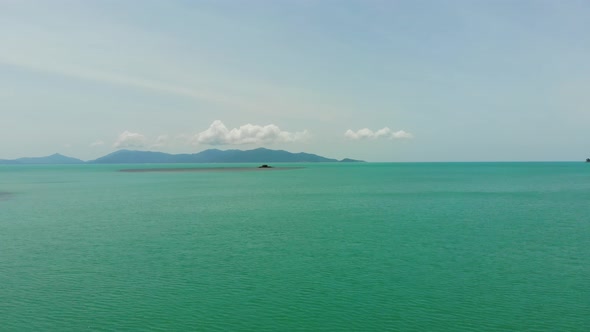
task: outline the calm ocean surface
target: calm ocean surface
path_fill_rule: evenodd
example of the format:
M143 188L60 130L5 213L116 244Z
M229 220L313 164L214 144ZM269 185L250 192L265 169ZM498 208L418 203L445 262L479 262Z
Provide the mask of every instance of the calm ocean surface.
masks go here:
M304 164L302 169L223 172L118 172L121 168L184 167L188 165L164 165L0 166L0 331L120 331L131 330L184 331L203 330L298 331L590 331L590 163L370 163L366 164Z

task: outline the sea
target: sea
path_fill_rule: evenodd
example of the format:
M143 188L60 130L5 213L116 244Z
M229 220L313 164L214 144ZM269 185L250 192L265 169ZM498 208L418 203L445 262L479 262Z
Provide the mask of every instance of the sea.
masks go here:
M590 164L569 162L506 163L341 163L275 164L273 169L257 169L255 164L177 165L0 165L0 331L590 331ZM143 169L148 171L120 172L126 169ZM155 172L153 168L180 168Z

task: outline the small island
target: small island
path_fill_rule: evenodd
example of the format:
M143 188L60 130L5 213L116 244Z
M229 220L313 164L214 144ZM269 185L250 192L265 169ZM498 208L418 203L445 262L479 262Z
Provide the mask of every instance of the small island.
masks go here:
M590 158L587 158L586 161L588 163L590 163Z
M273 167L266 164L264 164L258 167L259 168L271 168Z

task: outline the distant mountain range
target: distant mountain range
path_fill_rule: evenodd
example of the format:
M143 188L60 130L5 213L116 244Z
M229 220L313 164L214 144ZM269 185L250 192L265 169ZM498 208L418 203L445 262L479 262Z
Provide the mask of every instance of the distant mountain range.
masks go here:
M307 153L293 153L282 150L274 150L262 148L250 150L225 150L211 149L192 154L171 154L160 152L125 150L120 150L91 161L86 161L57 154L45 157L26 158L22 158L11 160L4 160L0 159L0 164L81 164L85 163L94 164L122 164L145 163L254 163L293 162L361 162L363 161L346 158L342 160L333 159Z
M74 158L68 157L57 153L52 155L44 157L29 157L16 159L12 160L8 160L0 159L0 164L83 164L84 161Z

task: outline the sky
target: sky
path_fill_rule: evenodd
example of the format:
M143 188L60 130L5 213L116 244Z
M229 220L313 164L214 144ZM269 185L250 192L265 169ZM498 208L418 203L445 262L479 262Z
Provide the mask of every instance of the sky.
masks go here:
M251 149L260 147L379 162L450 161L566 161L590 158L590 2L583 0L447 0L356 0L83 0L0 0L0 159L63 154L88 161L119 149L147 150L189 154L207 149Z

